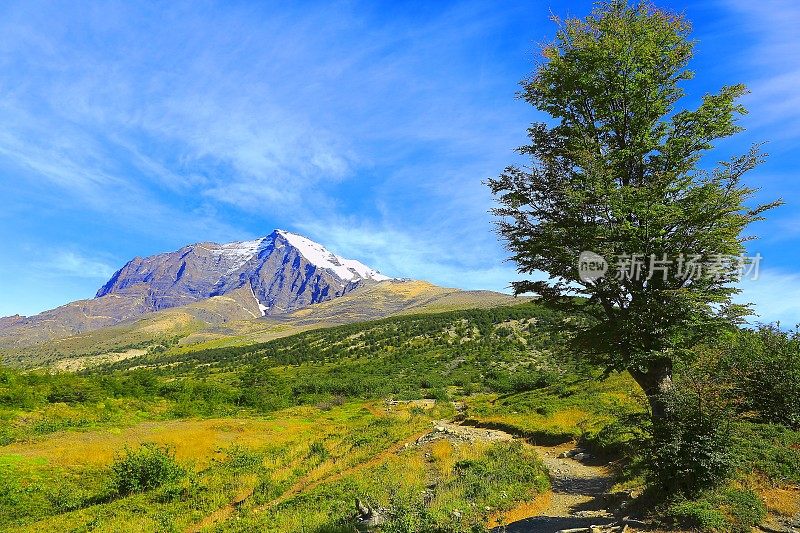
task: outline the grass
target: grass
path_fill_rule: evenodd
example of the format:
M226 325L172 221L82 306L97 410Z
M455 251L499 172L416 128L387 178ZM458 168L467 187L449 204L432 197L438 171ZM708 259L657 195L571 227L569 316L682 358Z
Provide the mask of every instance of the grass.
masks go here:
M473 395L465 399L470 417L482 425L508 429L514 433L524 435L537 444L556 444L584 439L584 444L594 444L597 452L618 453L626 435L619 435L607 442L603 442L603 430L627 417L643 414L646 410L644 396L639 392L628 373L614 375L607 379L582 379L568 378L563 382L536 390L502 395L492 394Z
M136 523L145 529L151 526L150 521L135 517L142 495L119 499L110 498L105 482L109 477L109 468L120 451L149 441L174 448L177 459L190 473L179 485L157 490L146 496L154 505L154 510L170 511L176 524L187 525L225 504L254 479L245 479L244 473L258 475L259 499L277 496L302 478L309 483L323 479L365 460L408 435L430 424L429 419L404 412L378 419L359 403L350 403L327 411L306 407L293 408L277 414L271 419L225 419L148 422L118 431L64 432L43 437L29 443L16 443L0 449L0 462L3 466L3 501L9 512L0 513L0 529L35 529L40 522L48 527L58 523L60 528L78 528L99 517L109 515L111 523ZM61 482L66 473L76 480L76 485L93 487L70 512L62 513L63 509L54 504L59 498Z
M399 514L421 504L418 496L426 490L432 490L427 519L451 532L457 527L485 523L491 509L505 509L546 489L547 477L537 458L519 445L456 445L442 441L423 447L401 448L395 444L409 441L429 427L434 416L444 414L440 407L429 411L410 406L377 416L361 403L349 403L326 410L309 407L292 408L265 419L225 419L148 422L118 431L63 432L0 448L0 527L5 531L73 530L114 531L123 523L127 531L170 531L187 529L237 501L236 520L223 515L226 530L299 531L304 528L334 527L351 516L355 496L378 506L394 506ZM187 474L140 494L119 495L109 485L109 469L124 449L135 450L144 441L170 447ZM452 512L457 508L462 510L457 522Z
M404 316L310 331L249 346L229 347L213 342L204 350L174 345L76 374L23 373L0 368L0 531L183 531L194 528L223 531L302 531L320 533L350 531L355 497L386 510L391 522L383 531L475 531L541 510L548 482L542 465L526 446L438 441L416 447L416 437L431 429L431 421L457 416L451 399L466 405L465 423L506 429L540 445L576 441L619 466L619 488L640 490L645 482L645 451L641 445L647 429L645 400L627 373L603 377L598 369L562 353L557 314L529 303L515 306ZM800 432L744 418L737 423L729 447L737 461L735 474L728 484L689 501L672 500L663 504L658 515L669 523L727 530L756 522L766 511L787 517L794 513L800 478ZM124 495L115 485L112 465L128 449L135 451L145 442L171 450L182 473L139 492ZM418 401L386 407L386 399Z

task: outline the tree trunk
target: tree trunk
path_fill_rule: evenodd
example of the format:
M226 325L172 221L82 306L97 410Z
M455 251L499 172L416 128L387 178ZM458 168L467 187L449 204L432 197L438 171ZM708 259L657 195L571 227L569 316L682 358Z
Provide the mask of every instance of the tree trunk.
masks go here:
M670 361L660 360L649 364L645 372L638 369L631 369L630 373L646 394L651 410L653 422L655 422L666 419L668 415L667 399L666 395L672 388L672 365Z

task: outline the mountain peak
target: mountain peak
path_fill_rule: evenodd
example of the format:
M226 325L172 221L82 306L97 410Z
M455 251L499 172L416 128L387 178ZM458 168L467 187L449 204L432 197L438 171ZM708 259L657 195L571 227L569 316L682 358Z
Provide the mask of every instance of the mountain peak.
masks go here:
M386 281L390 278L356 260L345 259L331 252L320 244L300 235L283 230L277 229L273 233L281 236L300 252L309 262L320 268L331 270L340 278L355 281L359 279L364 279L378 281Z
M97 293L96 299L111 295L124 298L126 309L125 320L131 316L187 304L212 297L228 295L241 289L253 297L248 306L261 315L287 313L305 306L341 296L362 285L392 279L358 261L344 258L333 253L320 244L300 235L276 228L270 235L258 239L220 244L209 242L188 245L176 251L132 260L116 273Z

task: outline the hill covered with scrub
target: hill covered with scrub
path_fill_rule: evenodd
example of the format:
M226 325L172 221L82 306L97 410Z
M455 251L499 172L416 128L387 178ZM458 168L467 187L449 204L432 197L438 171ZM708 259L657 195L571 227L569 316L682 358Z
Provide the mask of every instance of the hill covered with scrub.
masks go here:
M356 499L382 517L381 531L478 531L548 513L550 483L542 447L576 442L613 480L607 512L635 516L667 528L742 531L767 519L775 528L796 518L800 479L800 437L796 396L788 396L797 385L797 340L776 330L732 331L725 342L698 351L696 367L680 369L676 382L690 405L702 404L689 426L675 428L676 437L689 441L693 432L711 439L713 446L688 449L676 440L676 457L649 448L645 399L627 373L604 375L592 363L570 355L564 321L575 320L532 303L514 306L401 316L310 331L258 344L197 350L176 347L135 356L76 374L4 369L0 372L0 527L5 531L353 531ZM663 482L656 469L666 464L681 465L683 476L698 482L665 502L652 488ZM438 427L490 428L466 436ZM491 438L492 432L518 437L512 441ZM712 376L732 376L723 383Z

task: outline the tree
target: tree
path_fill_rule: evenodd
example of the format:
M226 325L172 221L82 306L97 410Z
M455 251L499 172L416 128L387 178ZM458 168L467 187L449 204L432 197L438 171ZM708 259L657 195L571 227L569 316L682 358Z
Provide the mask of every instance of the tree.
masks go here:
M515 293L536 292L549 303L578 306L590 317L576 337L586 351L612 370L628 370L648 397L654 419L663 418L668 410L663 394L671 388L673 366L697 341L716 329L740 322L750 309L732 303L738 272L753 261L743 258L746 227L779 202L747 207L756 190L743 185L741 177L764 159L759 146L705 171L700 162L716 141L741 131L736 121L746 110L736 100L747 92L743 85L724 86L718 94L706 95L695 110L675 110L684 93L679 83L694 76L687 66L693 52L688 21L644 2L633 6L622 0L601 3L587 18L559 21L555 41L543 48L543 59L530 78L523 81L520 97L555 119L550 124L534 123L528 131L530 143L517 151L533 161L529 167L510 166L488 184L497 199L498 228L522 274L547 273L549 280L513 282ZM595 261L594 277L578 267L581 258ZM615 259L617 268L600 274Z

